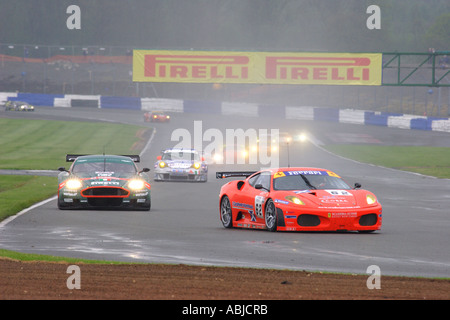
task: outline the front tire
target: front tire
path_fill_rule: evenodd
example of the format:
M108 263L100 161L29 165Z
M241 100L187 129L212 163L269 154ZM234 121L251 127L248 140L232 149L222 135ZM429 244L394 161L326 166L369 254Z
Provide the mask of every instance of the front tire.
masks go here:
M69 206L62 201L61 202L58 196L57 205L58 209L61 210L68 210L69 208Z
M273 232L277 231L277 218L276 209L274 203L272 199L269 199L266 204L265 209L265 214L264 212L265 218L265 223L267 230Z
M151 200L149 200L148 204L146 204L142 206L136 206L133 208L134 210L145 211L150 211L151 209Z
M220 216L222 223L225 228L232 228L232 215L231 204L229 198L226 196L224 196L221 201L220 206Z

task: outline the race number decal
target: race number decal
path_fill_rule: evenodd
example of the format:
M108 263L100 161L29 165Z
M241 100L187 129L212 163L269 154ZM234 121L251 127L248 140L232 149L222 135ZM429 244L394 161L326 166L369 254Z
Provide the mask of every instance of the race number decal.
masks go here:
M255 212L258 217L263 218L263 206L265 201L265 197L261 196L256 196L255 199Z
M338 196L352 196L352 194L345 190L324 190L327 192L331 194L331 195Z

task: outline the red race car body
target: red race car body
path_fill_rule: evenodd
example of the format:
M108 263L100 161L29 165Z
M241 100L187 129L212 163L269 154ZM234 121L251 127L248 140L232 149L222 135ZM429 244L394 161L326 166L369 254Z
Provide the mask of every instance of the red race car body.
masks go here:
M318 168L293 167L287 168L266 169L258 172L216 172L216 178L221 179L231 177L245 177L245 180L232 180L221 187L219 198L219 204L220 218L225 228L235 227L242 228L266 229L270 231L349 231L372 232L380 229L382 224L382 207L374 194L369 191L362 189L358 182L353 189L337 174L328 170Z

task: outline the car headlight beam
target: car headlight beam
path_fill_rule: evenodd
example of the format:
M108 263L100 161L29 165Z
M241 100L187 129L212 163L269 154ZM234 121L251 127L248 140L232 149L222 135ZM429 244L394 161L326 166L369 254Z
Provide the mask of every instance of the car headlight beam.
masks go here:
M72 190L77 190L81 188L82 186L82 182L80 180L76 179L69 179L66 183L66 188Z
M367 204L371 205L376 203L377 201L376 197L370 194L369 193L366 197Z
M137 179L133 179L135 180L130 180L129 184L128 182L128 187L132 190L140 190L144 189L145 186L144 181Z
M305 204L302 200L295 196L286 196L285 199L288 200L288 201L298 205L305 205Z

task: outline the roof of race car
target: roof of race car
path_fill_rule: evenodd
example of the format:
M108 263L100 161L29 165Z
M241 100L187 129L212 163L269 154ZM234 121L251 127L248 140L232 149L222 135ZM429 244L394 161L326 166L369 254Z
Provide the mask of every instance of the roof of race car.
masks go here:
M300 175L326 175L341 178L340 176L333 172L329 170L321 168L305 167L281 167L277 168L270 168L264 169L257 171L234 171L216 172L216 178L220 179L230 177L244 177L248 178L256 174L264 172L269 172L274 179L285 176Z
M325 175L332 176L340 178L340 176L333 172L329 170L321 168L307 167L282 167L278 168L272 168L265 170L261 170L257 172L270 171L274 178L278 178L287 175Z
M257 172L268 171L269 171L273 173L282 172L290 172L288 171L296 172L300 172L304 174L322 174L318 172L332 172L329 170L321 168L309 167L280 167L278 168L272 168L264 169Z
M163 153L168 152L184 152L189 153L187 152L194 153L198 153L198 151L194 149L190 149L176 148L169 148L171 149L167 149L163 151Z
M20 104L25 104L29 105L29 103L24 101L12 100L9 102Z
M99 162L103 161L112 162L118 162L133 163L133 161L128 157L123 156L107 155L90 155L88 156L81 156L76 159L77 162L81 161L90 162Z
M79 161L88 162L104 162L102 161L111 162L115 162L128 163L128 161L131 165L133 162L139 162L139 156L115 155L67 155L66 157L66 161L74 161L81 162Z

